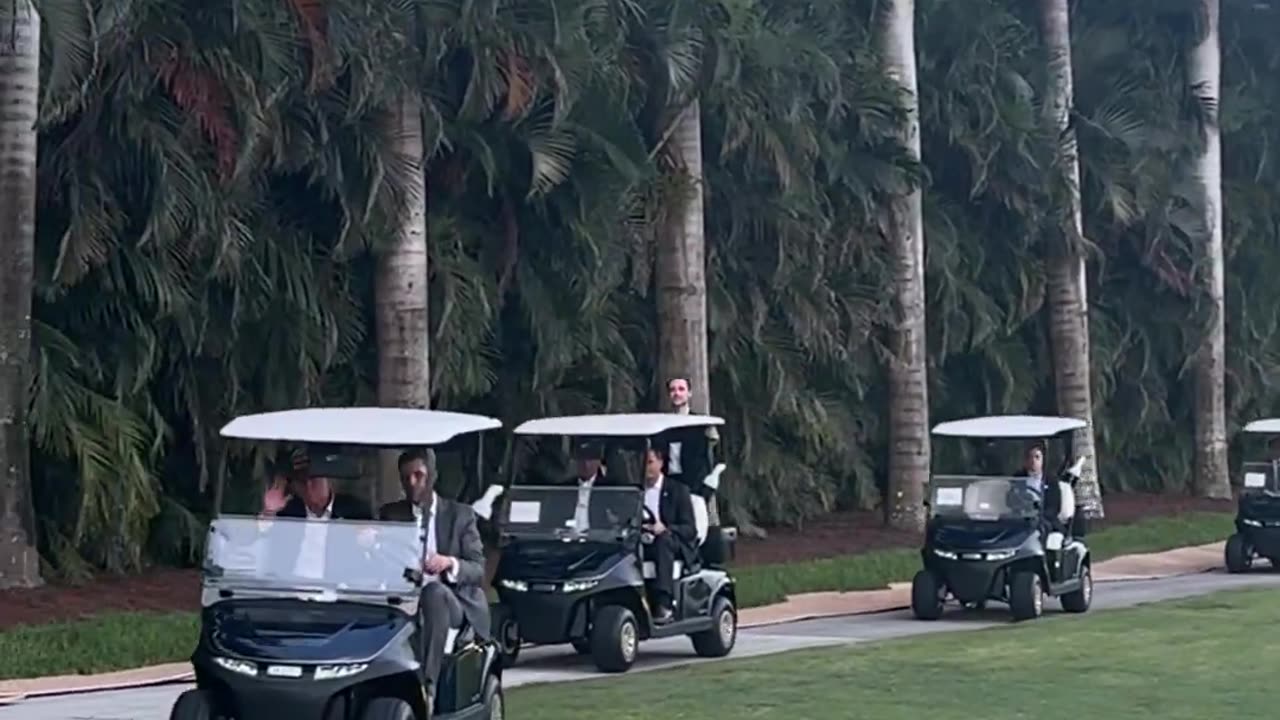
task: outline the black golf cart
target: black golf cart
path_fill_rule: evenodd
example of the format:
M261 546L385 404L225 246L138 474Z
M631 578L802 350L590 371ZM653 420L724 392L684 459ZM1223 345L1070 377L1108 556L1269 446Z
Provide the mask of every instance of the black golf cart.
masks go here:
M734 580L724 567L725 554L736 536L735 528L707 527L706 488L692 494L699 542L690 562L675 562L673 618L664 624L653 621L648 581L655 576L654 562L646 560L642 524L648 522L639 478L643 450L671 429L708 428L724 423L718 417L668 414L625 414L549 418L530 421L516 428L515 434L532 442L590 441L607 447L609 483L593 487L581 502L590 517L575 516L580 500L577 482L553 484L550 478L528 478L537 484L513 484L507 493L501 518L501 554L494 581L500 601L492 607L495 635L507 666L515 662L522 644L552 645L570 643L580 654L589 654L601 672L624 672L635 662L639 642L647 639L688 635L698 656L717 657L729 654L736 640L737 616ZM723 465L703 479L716 485Z
M932 620L940 618L948 596L971 608L983 608L989 599L1009 604L1015 620L1034 619L1043 613L1043 595L1058 596L1066 612L1086 612L1091 604L1093 586L1089 550L1081 538L1071 535L1075 517L1073 485L1080 475L1084 461L1082 457L1052 480L1049 472L1041 473L1045 483L1057 482L1063 500L1053 526L1046 524L1042 508L1043 492L1032 479L989 467L993 475L934 475L931 482L925 543L921 552L924 568L915 575L912 585L912 612L919 619ZM941 423L932 430L935 436L977 439L985 443L988 454L998 440L1030 441L1063 440L1069 454L1070 433L1087 425L1078 419L1036 416L992 416ZM1017 461L1017 452L1005 455L1010 465Z
M435 683L434 708L428 708L415 650L424 538L418 523L340 519L318 520L221 513L209 528L203 575L201 633L192 659L197 687L178 696L170 720L275 720L281 717L322 720L424 720L429 717L501 719L504 714L500 661L496 645L465 627L449 634L441 676ZM261 442L285 441L336 452L324 458L332 466L351 470L325 472L339 483L358 486L371 459L376 450L411 446L447 448L452 441L500 427L500 421L485 417L423 410L364 408L316 408L238 417L222 429L222 437Z
M1236 531L1227 540L1224 551L1226 569L1231 573L1241 573L1251 569L1255 558L1266 557L1273 567L1280 567L1280 419L1260 419L1247 424L1243 430L1247 434L1270 436L1271 460L1259 462L1245 462L1242 467L1243 475L1235 522Z

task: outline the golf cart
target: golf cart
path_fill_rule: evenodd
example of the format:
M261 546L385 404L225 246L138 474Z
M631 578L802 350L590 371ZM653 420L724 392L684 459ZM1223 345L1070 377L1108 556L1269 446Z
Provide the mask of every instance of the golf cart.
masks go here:
M704 487L691 492L698 537L692 563L674 562L673 613L668 622L654 622L648 582L656 576L655 562L645 558L644 523L653 521L645 507L640 472L644 451L677 430L703 430L724 424L719 417L655 413L556 417L529 421L514 429L517 438L539 446L563 446L568 441L597 443L604 447L608 480L584 492L581 508L589 509L589 519L578 518L579 490L576 481L525 476L530 484L512 483L501 518L501 552L494 582L500 601L493 606L494 633L507 667L514 663L523 643L550 645L569 643L581 654L589 654L601 672L624 672L635 662L639 641L687 634L696 653L704 657L720 657L730 653L736 640L737 620L734 580L724 568L725 548L732 545L737 529L708 527L705 496L714 495L723 463L699 480Z
M1231 573L1240 573L1251 569L1255 557L1266 557L1273 567L1280 567L1280 481L1280 453L1274 452L1268 461L1243 463L1243 479L1235 523L1236 531L1227 540L1224 553L1227 570ZM1246 425L1242 431L1255 435L1271 435L1269 445L1274 449L1280 449L1280 418L1254 420Z
M434 683L434 707L428 709L416 651L425 538L418 523L343 519L313 520L287 517L220 513L209 527L203 571L201 633L192 658L196 687L178 696L170 720L275 720L282 717L322 720L424 720L428 718L502 718L504 713L500 663L496 646L467 627L449 633L441 675ZM313 471L322 463L336 493L349 498L361 516L373 517L352 493L340 492L374 475L366 471L378 451L422 446L445 452L478 447L480 433L501 427L501 422L487 417L425 410L370 408L314 408L241 416L222 427L222 437L264 444L286 442L307 447Z
M1000 440L1031 441L1062 440L1069 456L1071 433L1087 425L1079 419L1036 416L992 416L945 422L933 428L933 436L984 440L989 474L977 475L933 475L926 503L929 513L922 556L924 566L912 580L912 612L918 619L935 620L942 615L945 601L951 596L967 608L983 608L989 599L1009 604L1015 620L1034 619L1042 614L1044 594L1059 597L1064 611L1078 613L1088 611L1092 597L1091 559L1086 544L1071 533L1075 514L1073 486L1081 474L1085 458L1080 458L1060 473L1055 489L1061 498L1054 524L1047 524L1041 501L1049 489L1049 472L1041 472L1046 481L1042 492L1031 479L1002 472L990 454Z

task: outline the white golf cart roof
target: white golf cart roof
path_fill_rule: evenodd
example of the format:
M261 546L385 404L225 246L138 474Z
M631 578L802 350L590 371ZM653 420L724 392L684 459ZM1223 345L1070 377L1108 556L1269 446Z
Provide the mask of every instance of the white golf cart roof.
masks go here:
M938 436L980 438L1046 438L1065 432L1087 427L1087 423L1081 419L1062 417L1022 415L1003 415L970 418L940 423L933 428L932 433Z
M516 427L514 433L518 435L645 437L656 435L666 431L679 428L717 426L725 424L721 417L702 415L684 415L672 413L632 413L568 416L536 419L527 421Z
M500 420L484 416L450 412L405 408L343 407L339 408L307 408L240 416L225 425L220 432L222 437L264 441L278 440L305 443L393 447L440 445L460 435L501 428Z
M1252 421L1243 428L1243 432L1249 433L1270 434L1280 434L1280 418L1265 418Z

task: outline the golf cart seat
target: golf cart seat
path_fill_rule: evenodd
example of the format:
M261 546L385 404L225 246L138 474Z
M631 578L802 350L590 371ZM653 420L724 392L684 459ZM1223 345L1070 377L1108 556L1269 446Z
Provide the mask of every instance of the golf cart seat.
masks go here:
M696 535L695 549L702 546L706 540L709 527L709 517L707 503L706 499L699 495L691 495L691 502L695 521Z
M642 575L645 580L651 580L655 579L657 575L655 562L650 560L645 560L642 565ZM683 577L684 565L683 560L677 559L673 561L673 580L678 580Z

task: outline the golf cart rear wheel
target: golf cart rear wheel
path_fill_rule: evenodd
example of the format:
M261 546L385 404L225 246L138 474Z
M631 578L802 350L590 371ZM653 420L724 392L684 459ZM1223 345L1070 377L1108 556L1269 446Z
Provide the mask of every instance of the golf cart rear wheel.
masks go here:
M366 703L360 716L361 720L415 720L415 714L412 706L405 700L395 697L375 697Z
M1252 553L1242 535L1235 533L1228 538L1225 548L1225 564L1229 573L1241 573L1249 570L1252 565Z
M486 681L484 696L484 719L489 720L502 720L505 716L505 701L500 681L495 675L489 675Z
M1013 573L1010 584L1010 605L1015 622L1039 618L1043 611L1043 592L1042 583L1039 575L1033 571L1024 571Z
M927 569L921 569L914 577L912 583L911 607L915 618L923 620L937 620L942 616L944 604L943 586L936 574Z
M491 618L493 630L493 636L498 647L503 668L513 667L517 661L520 652L521 642L519 627L513 613L507 608L500 604L491 605Z
M628 608L618 605L607 605L598 609L593 620L591 635L591 650L592 658L600 672L615 673L625 672L635 661L638 649L639 637L639 628L634 615Z
M1090 608L1093 592L1093 583L1090 566L1086 563L1081 570L1081 586L1078 590L1064 594L1060 598L1063 610L1070 613L1084 613Z
M206 690L200 689L190 689L179 695L171 711L170 720L214 720L221 717L215 710L215 706L212 695Z
M702 657L725 657L731 652L736 642L737 622L736 610L728 597L721 595L716 598L712 606L713 627L706 631L695 633L690 636L696 654Z

